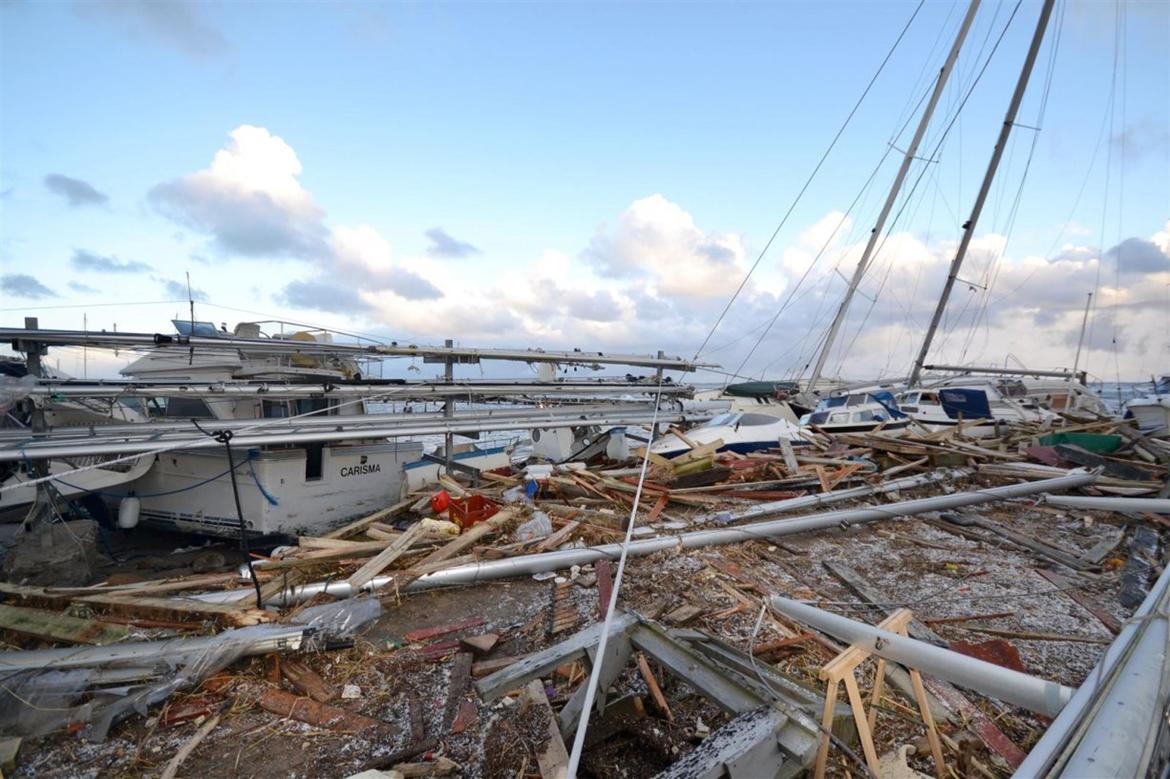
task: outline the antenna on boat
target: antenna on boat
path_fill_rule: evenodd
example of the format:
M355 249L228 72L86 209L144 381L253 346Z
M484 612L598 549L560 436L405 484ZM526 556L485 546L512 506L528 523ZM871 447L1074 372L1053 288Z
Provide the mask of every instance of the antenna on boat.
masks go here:
M195 334L194 302L190 280L190 276L189 271L185 271L188 295L189 307L189 313L190 325L189 338ZM189 347L189 365L193 365L193 359L194 347L192 343Z

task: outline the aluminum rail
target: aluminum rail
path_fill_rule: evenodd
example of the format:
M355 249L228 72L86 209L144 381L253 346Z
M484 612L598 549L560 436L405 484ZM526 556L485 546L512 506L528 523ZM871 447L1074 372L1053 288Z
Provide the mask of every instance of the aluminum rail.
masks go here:
M154 384L140 381L113 382L65 382L43 379L27 393L36 397L61 398L86 397L160 397L183 396L219 398L228 397L261 397L265 399L349 396L370 396L375 403L381 395L392 395L389 400L464 397L563 396L658 394L657 384L626 382L535 383L495 382L481 382L448 384L432 382L293 383L277 381L194 383L176 384L172 382ZM669 384L662 387L662 397L691 396L695 388L684 384Z
M1095 481L1097 474L1085 471L1074 471L1062 477L1041 481L899 502L880 506L855 508L763 522L732 528L694 531L676 536L664 536L634 541L629 544L628 555L643 556L666 550L679 550L734 543L833 528L846 528L853 525L933 511L939 511L1035 494L1087 486ZM528 575L588 564L603 559L617 559L621 554L623 543L604 545L535 554L456 566L420 577L403 589L410 591L450 585L463 585L497 579ZM285 605L309 599L323 593L344 599L357 593L344 582L319 582L291 588L277 595L273 602ZM239 591L205 593L200 599L215 602L230 602L242 597ZM393 584L394 576L382 576L371 581L363 589L376 589Z
M1073 696L1074 690L1059 684L1016 671L828 612L811 605L780 596L770 596L767 601L770 607L781 614L849 643L858 645L884 659L900 663L953 683L1048 716L1055 716Z
M141 348L186 350L193 347L202 350L258 351L273 354L326 354L359 357L400 357L466 363L476 363L483 360L590 365L622 365L691 372L704 367L718 367L714 364L694 362L678 357L609 353L599 351L450 347L389 344L363 345L260 338L242 338L227 334L220 337L211 337L142 333L118 333L28 328L0 328L0 343L7 342L23 352L22 345L35 344L42 346L73 346L97 348Z
M60 670L101 665L113 665L181 657L208 652L223 652L232 648L242 648L243 654L252 655L299 649L305 634L312 629L304 625L258 625L223 632L217 635L197 638L160 640L120 643L103 646L72 647L21 651L0 652L0 675L29 670Z
M412 425L452 420L440 412L334 415L323 413L287 418L199 419L199 424L208 429L240 431L254 430L296 432L315 429L343 427L353 429L393 426L397 424ZM124 441L138 436L155 440L165 440L168 435L195 432L189 417L141 422L61 426L50 428L42 433L33 433L25 429L0 429L0 445L33 441L92 441L98 439ZM623 403L562 405L534 408L530 406L466 410L455 416L454 421L472 424L486 420L518 420L523 427L529 421L538 428L542 422L563 418L601 423L614 414L652 413L652 404L642 401L628 401ZM705 419L718 409L699 409L692 414L695 419ZM666 405L670 413L679 411L678 405Z
M943 371L967 374L976 374L1042 377L1069 379L1077 378L1084 384L1087 373L1083 371L1039 370L1017 369L975 366L961 366L934 364L923 365L923 370L932 371Z
M1127 622L1065 708L1060 713L1017 769L1015 776L1028 779L1044 776L1078 777L1098 775L1146 777L1156 725L1163 720L1167 694L1166 665L1167 641L1166 624L1170 607L1170 567L1166 567L1143 602Z
M233 448L245 448L257 446L405 437L476 432L499 432L533 428L565 428L598 423L612 426L649 425L655 420L653 413L631 411L598 418L559 416L555 417L495 418L488 420L462 420L458 418L431 421L413 425L347 427L335 422L334 429L293 431L243 432L232 437ZM27 439L24 443L14 442L0 449L0 462L105 455L130 455L158 451L207 449L223 446L213 438L197 432L189 435L146 438L130 441L105 440L97 438L58 443L48 440ZM711 415L676 413L658 414L658 422L683 422L706 418ZM206 420L209 431L224 428L213 420Z
M737 511L713 513L696 518L696 522L720 521L730 523L751 519L755 519L795 510L833 504L847 500L892 492L904 489L910 489L942 481L967 477L973 472L968 469L949 470L940 469L931 472L892 480L876 485L867 485L848 489L802 496L777 501L761 503Z
M1043 495L1038 502L1058 507L1120 512L1124 513L1131 512L1135 513L1144 512L1163 514L1170 514L1170 499L1122 497L1057 496Z

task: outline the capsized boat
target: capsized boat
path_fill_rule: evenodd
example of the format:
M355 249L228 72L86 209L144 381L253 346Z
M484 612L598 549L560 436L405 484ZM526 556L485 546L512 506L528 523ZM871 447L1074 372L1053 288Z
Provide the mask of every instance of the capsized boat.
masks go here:
M794 446L806 445L807 441L803 438L799 427L780 417L758 412L731 411L714 417L705 423L686 432L685 439L674 432L663 435L651 445L650 452L665 457L670 457L687 452L695 447L720 442L719 451L730 451L744 453L777 447L781 439L786 439Z
M1170 436L1170 375L1164 375L1155 383L1153 392L1130 400L1125 405L1125 417L1135 419L1139 427L1144 434L1160 437Z

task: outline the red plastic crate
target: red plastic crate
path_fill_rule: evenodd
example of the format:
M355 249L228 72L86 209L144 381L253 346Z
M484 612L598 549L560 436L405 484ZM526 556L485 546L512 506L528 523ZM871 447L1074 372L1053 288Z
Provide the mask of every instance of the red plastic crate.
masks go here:
M460 526L461 530L466 530L475 524L483 521L496 514L500 510L501 506L495 502L480 495L474 494L465 499L451 497L449 512L450 520Z

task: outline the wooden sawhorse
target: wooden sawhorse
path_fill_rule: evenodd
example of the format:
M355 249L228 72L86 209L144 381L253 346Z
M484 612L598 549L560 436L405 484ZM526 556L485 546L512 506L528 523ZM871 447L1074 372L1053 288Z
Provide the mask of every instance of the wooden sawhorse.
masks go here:
M872 736L876 721L877 707L883 691L886 660L878 657L874 683L870 699L870 711L866 712L855 675L856 668L873 655L870 651L857 645L852 645L820 669L819 676L827 685L820 742L815 765L814 779L823 779L826 769L833 717L836 707L839 684L844 683L867 764L871 772L880 779L879 763ZM920 674L917 670L908 668L916 700L926 729L935 767L935 777L943 779L947 776L940 741L928 703ZM908 623L914 618L910 610L901 608L877 625L877 628L906 636Z

